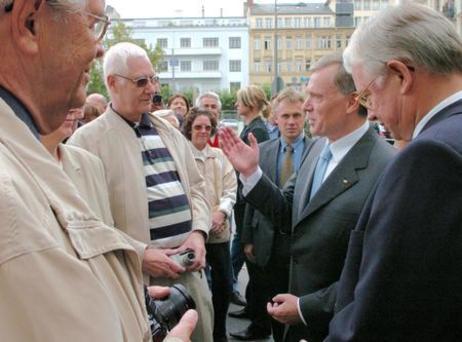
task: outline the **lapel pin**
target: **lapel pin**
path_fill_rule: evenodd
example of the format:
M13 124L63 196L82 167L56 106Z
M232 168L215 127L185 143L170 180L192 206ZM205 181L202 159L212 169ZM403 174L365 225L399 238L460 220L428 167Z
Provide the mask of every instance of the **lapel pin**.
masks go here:
M344 186L349 186L351 184L349 180L345 179L344 178L342 182Z

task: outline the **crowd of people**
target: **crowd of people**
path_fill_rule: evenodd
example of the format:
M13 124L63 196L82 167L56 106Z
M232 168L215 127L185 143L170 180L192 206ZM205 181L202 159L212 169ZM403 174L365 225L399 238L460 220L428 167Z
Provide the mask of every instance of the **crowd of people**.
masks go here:
M322 341L459 341L462 337L462 287L462 211L457 209L462 197L462 39L443 15L421 5L409 3L387 8L355 31L345 51L322 56L311 68L311 77L303 93L288 87L269 100L260 86L250 85L238 90L235 107L245 126L239 135L233 128L219 126L222 104L218 95L211 90L198 95L193 107L185 95L176 93L165 102L160 93L160 81L145 50L129 42L115 44L105 52L101 43L110 22L104 11L104 0L0 0L0 214L0 290L2 294L0 334L5 341L151 341L144 287L152 298L168 298L171 285L182 284L195 304L163 340L167 342L226 342L229 336L241 341L272 337L275 342ZM103 58L103 75L110 102L102 94L86 94L90 65L97 58ZM251 321L243 331L226 331L227 315ZM399 144L392 146L379 135L370 121L381 122ZM237 278L245 262L249 277L244 298L238 291ZM182 264L171 257L183 252L193 253L189 264ZM231 302L243 307L228 313Z

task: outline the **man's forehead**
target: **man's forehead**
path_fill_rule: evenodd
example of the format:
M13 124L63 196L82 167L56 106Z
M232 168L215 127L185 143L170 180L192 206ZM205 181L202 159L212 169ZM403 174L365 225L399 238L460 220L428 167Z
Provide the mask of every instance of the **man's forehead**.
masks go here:
M103 15L105 12L105 8L106 8L104 0L89 0L85 1L84 0L84 4L86 2L87 6L86 6L89 11L94 14L99 15Z
M293 101L283 100L276 106L275 110L274 110L276 114L280 115L285 114L294 114L301 113L302 111L303 106L303 102L299 101Z

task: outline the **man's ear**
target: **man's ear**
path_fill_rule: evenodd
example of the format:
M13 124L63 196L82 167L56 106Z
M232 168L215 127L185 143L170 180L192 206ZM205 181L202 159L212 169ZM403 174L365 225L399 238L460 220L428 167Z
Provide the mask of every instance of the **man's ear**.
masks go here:
M359 105L358 97L356 93L352 93L348 95L347 109L347 113L356 113L359 109L360 103Z
M38 32L39 31L38 16L40 10L45 4L45 0L15 0L12 12L11 25L11 31L18 48L27 53L32 54L37 53L39 49Z
M404 62L397 60L391 60L387 62L387 68L400 79L400 93L402 94L406 93L411 90L414 83L414 67L407 66Z

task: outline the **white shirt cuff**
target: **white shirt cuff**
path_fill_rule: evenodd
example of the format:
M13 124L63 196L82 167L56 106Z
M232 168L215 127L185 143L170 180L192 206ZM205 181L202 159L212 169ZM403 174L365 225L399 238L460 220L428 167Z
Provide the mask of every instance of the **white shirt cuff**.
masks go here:
M302 322L303 322L306 327L307 325L307 324L302 314L300 307L300 298L298 298L297 301L297 309L299 316L300 317Z
M253 189L258 182L262 176L264 174L263 173L259 166L256 171L248 177L244 177L241 173L239 176L240 180L243 184L242 193L245 196Z

